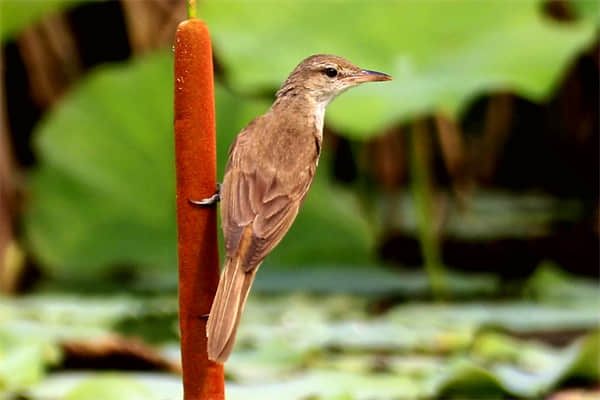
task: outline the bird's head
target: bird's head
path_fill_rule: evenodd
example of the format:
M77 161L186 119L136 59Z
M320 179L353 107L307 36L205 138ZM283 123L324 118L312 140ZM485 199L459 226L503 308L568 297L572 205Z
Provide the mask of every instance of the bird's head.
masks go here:
M331 100L344 91L363 82L392 80L392 77L384 73L362 69L345 59L337 56L320 54L309 57L302 61L292 72L277 93L277 97L302 95L309 96L318 103L328 104Z

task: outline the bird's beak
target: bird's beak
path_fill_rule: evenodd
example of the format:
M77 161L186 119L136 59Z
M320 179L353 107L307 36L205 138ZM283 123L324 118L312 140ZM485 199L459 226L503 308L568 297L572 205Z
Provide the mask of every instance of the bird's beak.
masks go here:
M356 84L365 82L374 81L388 81L393 79L390 75L380 72L368 70L361 70L361 71L346 78L346 80Z

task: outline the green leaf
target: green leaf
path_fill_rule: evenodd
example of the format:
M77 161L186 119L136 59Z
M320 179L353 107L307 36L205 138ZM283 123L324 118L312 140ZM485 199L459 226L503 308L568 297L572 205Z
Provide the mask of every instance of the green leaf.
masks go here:
M32 202L25 219L26 235L33 249L42 261L56 270L67 267L70 275L85 276L108 264L142 263L155 267L174 265L175 257L174 195L172 141L172 58L167 53L128 64L101 67L74 89L37 127L35 134L40 166L31 177Z
M518 356L518 363L496 362L487 361L490 365L484 366L481 362L463 361L449 369L449 373L441 379L441 383L438 389L442 395L451 395L457 393L463 397L468 396L473 396L477 398L494 393L494 385L496 390L515 396L529 398L542 398L560 383L568 378L578 378L592 382L599 377L597 358L599 349L600 332L590 334L566 348L558 350L545 346L521 342L511 339L500 339L507 342L511 352Z
M555 225L573 223L582 218L583 208L581 201L573 199L562 199L552 196L534 193L518 193L506 191L479 189L471 195L468 206L462 206L455 198L449 198L447 205L447 214L444 229L446 236L474 242L481 241L483 242L500 238L510 238L523 239L546 235L553 230ZM407 193L399 193L393 199L401 211L388 222L394 229L412 234L417 233L417 208L414 202ZM380 213L384 215L380 203Z
M38 382L43 377L45 365L43 346L41 343L28 343L27 346L19 345L16 340L10 340L10 346L7 346L7 342L6 335L2 332L0 339L0 391L12 391L24 388Z
M43 379L49 366L59 366L62 359L62 343L74 340L92 341L122 332L123 326L128 322L139 322L145 318L154 320L155 328L144 331L130 332L146 338L154 338L160 330L173 330L170 339L176 340L174 321L177 313L176 297L147 299L116 296L109 298L96 298L73 296L44 295L0 299L0 391L16 392L29 388ZM157 317L169 315L170 319L162 318L160 328L156 329Z
M299 291L325 294L340 293L357 294L374 297L393 296L412 300L430 297L431 291L427 275L421 270L405 270L397 268L389 269L376 264L330 264L313 262L296 269L286 269L265 267L261 269L253 286L255 290L267 293L282 293ZM500 287L498 278L490 275L478 274L465 274L452 271L448 271L446 278L448 292L454 299L487 296L497 293Z
M463 398L486 399L498 399L503 398L503 390L497 377L485 369L468 360L460 359L455 362L434 381L438 380L443 383L437 385L436 392L443 394L443 398Z
M54 0L34 1L12 0L2 0L0 3L0 37L3 42L22 29L28 24L32 23L45 14L59 10L71 6L75 3L84 1L86 0Z
M531 278L530 277L524 288L525 295L538 301L553 304L577 306L585 308L595 305L596 307L600 306L600 294L598 290L598 284L595 280L581 278L567 273L563 271L552 261L545 261L540 264Z
M115 374L106 374L93 377L80 383L76 387L69 391L63 400L145 400L156 399L148 389L142 384L133 379Z
M183 398L181 379L179 375L155 373L138 373L125 372L106 374L102 374L91 372L62 372L50 374L44 381L28 390L28 397L35 399L81 400L90 398L95 400L130 399L124 394L131 395L133 399L146 400L179 399ZM87 389L98 389L100 394L105 397L93 397L94 393L82 393ZM116 390L123 389L123 395L113 391L113 386ZM103 384L110 387L102 388ZM117 397L109 397L113 394Z
M130 63L106 66L97 69L63 100L44 120L36 130L36 145L42 164L32 175L32 204L25 218L26 233L29 243L40 259L56 273L67 270L66 276L89 276L111 264L142 264L156 268L173 268L176 262L175 236L173 136L172 125L172 55L164 53ZM243 102L217 88L217 107L224 110L218 123L224 137L219 137L219 160L221 165L225 163L228 146L234 136L252 115L265 107L261 103Z
M597 331L582 338L566 351L569 361L562 370L559 379L564 380L571 376L577 376L584 377L590 380L597 380L600 375L600 365L598 362L598 354L600 354L600 332Z
M594 0L573 0L569 3L574 10L575 14L578 18L584 18L589 19L592 23L600 21L600 3Z
M0 325L0 392L21 390L34 384L41 380L47 365L57 363L61 357L61 353L58 347L50 338L40 335L32 337L25 332L23 328L25 324L21 323L20 330L18 321L9 321L13 324L8 323L2 318L2 325Z
M240 328L236 347L226 366L228 377L228 399L293 399L346 397L350 399L387 398L401 399L458 397L463 398L543 398L564 381L574 379L592 383L599 378L597 355L600 350L600 333L593 331L568 346L560 348L507 335L505 330L516 330L514 320L523 325L519 332L593 330L598 326L597 307L592 303L585 309L517 303L401 304L386 313L373 315L369 308L370 299L345 295L323 296L301 294L274 296L250 296ZM180 377L166 374L121 373L115 374L51 374L37 385L48 363L56 364L57 357L41 350L66 338L91 337L93 328L104 327L108 333L118 319L150 312L157 313L166 306L173 313L175 298L149 300L126 298L89 298L33 296L20 299L7 299L0 304L0 382L11 391L22 388L30 398L86 399L87 393L97 393L96 399L108 398L118 392L140 399L180 398ZM538 319L532 326L527 319ZM64 326L61 333L56 325Z
M312 351L324 351L330 347L347 351L364 351L371 354L375 351L404 354L410 352L424 354L444 354L462 352L469 348L482 329L496 329L521 333L584 330L594 329L598 323L597 309L592 305L584 309L574 309L570 307L551 307L537 304L513 302L504 304L478 303L433 305L429 304L400 304L382 316L372 316L367 313L366 302L350 296L333 296L323 297L300 295L271 298L254 294L250 297L238 334L238 345L233 354L231 367L235 365L237 351L269 348L274 343L286 343L292 346L291 352L308 354ZM474 355L479 358L509 360L514 356L510 349L521 347L510 342L504 347L489 338L477 345ZM280 353L286 353L285 346L280 347ZM521 349L518 354L529 355ZM558 359L552 359L550 363L556 363Z
M568 24L557 23L542 15L542 0L521 0L507 5L505 0L448 2L432 1L349 1L341 5L338 1L312 2L291 0L275 2L219 1L202 2L200 14L210 26L216 51L223 63L233 86L244 91L252 91L277 88L289 73L303 58L316 53L329 53L343 56L365 68L384 71L395 77L393 82L366 85L349 91L332 104L327 115L328 121L343 134L363 138L393 123L437 110L458 114L476 95L497 90L511 90L533 101L543 101L548 97L574 56L595 41L598 21L585 19Z

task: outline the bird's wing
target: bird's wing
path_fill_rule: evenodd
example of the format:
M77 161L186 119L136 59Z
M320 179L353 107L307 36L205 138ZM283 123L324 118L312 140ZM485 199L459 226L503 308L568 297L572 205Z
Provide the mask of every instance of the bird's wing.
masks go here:
M283 237L290 227L309 188L310 182L300 182L290 194L279 194L277 188L279 179L274 175L271 185L265 185L257 172L251 173L243 172L237 169L231 169L226 180L227 184L222 188L225 200L222 204L222 221L226 243L225 243L227 255L234 255L238 248L243 231L250 224L252 228L251 240L245 252L243 263L249 271L260 263L273 248Z
M254 161L247 136L243 130L231 147L228 165L221 193L221 212L226 252L229 257L236 255L244 229L250 225L252 230L251 240L244 252L243 265L247 271L253 270L280 241L291 226L308 191L316 168L316 164L302 165L299 171L293 171L268 167L259 168L260 163ZM296 179L289 179L290 173Z

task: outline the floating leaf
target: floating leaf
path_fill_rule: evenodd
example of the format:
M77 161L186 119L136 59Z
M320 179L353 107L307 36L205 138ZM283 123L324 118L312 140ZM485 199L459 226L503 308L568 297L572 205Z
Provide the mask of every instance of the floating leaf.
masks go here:
M0 393L3 391L8 392L21 390L34 384L41 380L44 375L47 364L55 361L59 354L56 346L38 340L30 341L21 340L17 337L12 337L6 332L0 330Z
M593 305L600 306L600 295L597 282L572 275L562 270L552 261L544 261L538 267L533 275L526 284L524 290L525 295L538 301L546 303L577 306L585 308L589 307Z
M281 293L299 291L328 294L337 293L347 293L374 296L396 296L413 300L430 296L431 290L427 275L421 270L388 269L376 264L330 264L314 262L307 262L302 268L294 269L274 269L267 265L260 272L254 284L255 290L267 293ZM455 298L460 298L489 295L496 293L499 289L499 280L496 276L481 274L466 274L452 271L448 271L447 278L448 292ZM269 260L264 264L270 264Z
M146 400L157 399L147 387L133 379L115 374L106 374L93 377L80 383L76 387L69 391L63 400Z
M327 296L297 294L284 296L251 296L240 329L236 348L225 368L234 381L228 383L228 398L249 400L274 398L299 399L314 398L383 399L446 398L452 395L462 398L542 398L567 379L578 379L582 382L595 382L599 377L597 355L600 350L600 333L593 331L567 347L557 348L536 341L519 339L502 332L520 325L522 333L534 328L549 332L578 329L596 329L598 322L597 307L578 308L514 303L493 304L483 303L430 305L426 304L403 304L386 313L374 316L368 312L369 299L345 295ZM119 373L107 376L103 374L52 374L38 384L33 384L43 376L46 366L57 361L43 352L27 353L37 343L55 344L60 338L91 334L90 326L115 325L119 317L126 318L147 308L159 313L165 300L119 299L80 298L76 305L70 305L65 297L44 296L4 301L0 309L0 381L12 392L17 388L35 400L60 399L77 400L87 392L109 397L116 390L136 398L152 400L181 397L180 377L166 374ZM60 323L68 325L60 336L42 328ZM20 362L8 361L7 354L23 354ZM38 323L25 331L22 327L34 321ZM37 337L31 328L39 328ZM532 325L527 319L537 319Z
M487 241L500 238L528 238L546 235L553 230L553 225L574 223L582 217L582 205L579 201L572 199L561 199L547 195L481 189L471 195L468 208L463 207L454 199L449 199L447 205L447 215L444 229L447 236L470 241ZM406 194L398 194L394 199L401 211L396 214L402 217L397 217L389 222L395 229L410 233L417 231L417 226L415 202Z
M536 346L532 349L523 343L518 344L520 350L538 357L535 367L528 369L521 365L505 363L495 363L488 367L469 361L463 361L449 369L448 373L441 379L442 383L438 389L442 395L450 395L457 392L462 396L473 396L477 399L494 392L494 389L516 396L526 398L542 398L561 382L570 377L575 378L586 379L591 382L599 378L597 355L600 350L600 333L596 332L588 335L565 349L556 350L549 347ZM482 388L481 382L485 382Z

